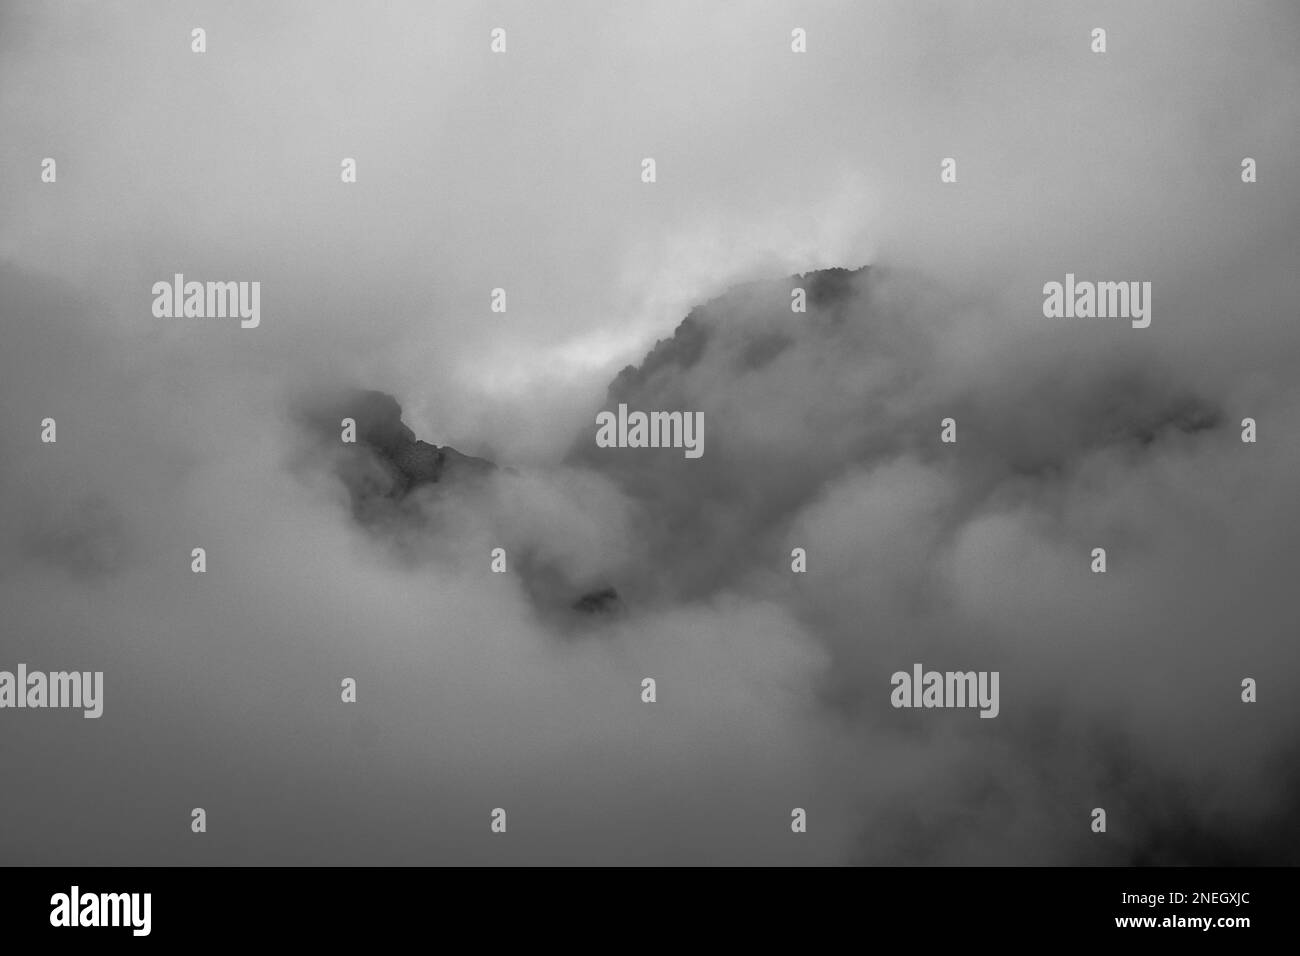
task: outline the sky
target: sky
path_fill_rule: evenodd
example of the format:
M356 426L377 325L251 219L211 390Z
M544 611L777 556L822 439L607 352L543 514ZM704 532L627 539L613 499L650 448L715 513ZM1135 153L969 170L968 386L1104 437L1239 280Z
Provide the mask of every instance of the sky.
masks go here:
M990 863L1295 862L1296 653L1290 630L1297 491L1300 14L1291 3L1016 3L0 3L0 604L0 666L105 671L105 716L4 711L0 762L7 770L0 861L19 863ZM357 386L393 394L418 437L504 466L480 486L416 494L410 526L358 523L326 449L293 416L303 396ZM890 709L888 674L915 662L1002 671L999 718ZM594 449L594 413L620 394L635 405L703 410L705 456ZM1042 285L1066 276L1152 282L1152 325L1044 318ZM151 286L180 272L193 279L261 281L262 323L155 317ZM618 586L623 612L577 622L544 606L605 583ZM788 309L795 276L830 267L861 270L801 316ZM492 575L487 555L497 545L522 558L515 573ZM615 379L665 340L655 373ZM690 313L706 345L694 359L679 325ZM1258 704L1238 700L1243 676L1261 680ZM1105 544L1108 574L1088 572L1089 550ZM493 807L508 808L508 836L488 832ZM808 833L790 833L790 808L809 809ZM958 420L956 447L937 441L944 416ZM809 550L808 574L789 572L794 546ZM190 808L208 810L208 833L190 833ZM1109 809L1106 835L1087 828L1095 806ZM1239 441L1242 417L1259 421L1258 443ZM40 443L42 418L58 420L58 443ZM210 570L192 574L189 553L202 545ZM507 53L490 52L492 28L507 29ZM357 160L357 183L340 182L342 158ZM357 703L340 701L342 678L357 679ZM957 182L940 182L942 158L957 159ZM793 28L807 30L807 54L791 54ZM1258 161L1258 183L1240 181L1245 156ZM641 702L642 678L657 679L657 703ZM1089 50L1095 26L1107 29L1107 53ZM192 28L207 30L207 52L190 52ZM492 289L507 289L507 312L490 311ZM641 182L642 158L656 158L657 182ZM57 182L41 182L42 158L57 160Z

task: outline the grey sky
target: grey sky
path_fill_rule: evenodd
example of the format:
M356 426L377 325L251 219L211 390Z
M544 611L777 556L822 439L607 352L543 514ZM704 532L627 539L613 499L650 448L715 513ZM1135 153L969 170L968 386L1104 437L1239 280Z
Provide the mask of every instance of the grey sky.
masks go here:
M1289 581L1294 578L1300 204L1300 16L1292 3L501 3L0 4L0 540L1 664L106 670L105 718L5 712L0 759L24 784L6 788L0 862L1004 862L1116 861L1151 852L1169 826L1193 858L1210 819L1249 857L1296 792L1278 773L1297 745ZM303 389L351 384L394 393L418 436L521 469L468 498L426 502L441 531L413 563L352 521L330 471L294 467L302 439L286 412ZM613 377L703 302L754 279L711 311L707 358L640 394L692 402L708 415L710 450L688 476L679 457L644 468L649 493L624 466L572 457ZM487 574L487 551L499 541L545 553L576 583L614 574L645 602L580 641L555 633L514 579ZM1002 667L999 720L921 724L887 708L888 672L917 660L941 668ZM1051 324L1040 312L1042 284L1067 274L1154 282L1151 329ZM262 324L153 318L149 288L173 276L262 281ZM787 275L868 264L840 332L790 323ZM1114 434L1189 397L1223 424L1134 447ZM1098 535L1116 543L1105 601L1077 571ZM790 333L796 344L760 370L739 361L757 338ZM943 414L960 419L962 460L944 463L932 443ZM1109 844L1088 843L1085 811L1098 804L1119 810ZM1256 711L1235 702L1238 672L1269 678ZM818 573L792 583L787 554L808 539ZM790 807L817 808L806 840L790 843ZM511 809L509 844L490 843L487 811ZM1244 414L1260 418L1260 444L1233 443ZM661 704L640 704L640 677L657 676ZM190 807L208 808L211 833L189 834ZM358 677L358 705L338 701L341 677ZM189 550L203 545L212 570L190 574ZM59 419L57 446L37 441L46 415ZM1108 29L1109 53L1088 52L1092 27ZM1241 157L1259 160L1259 183L1240 183ZM342 157L358 159L357 184L338 182ZM508 54L488 52L494 26L508 29ZM794 26L808 29L808 54L789 53ZM958 183L938 182L944 156L958 159ZM642 157L656 157L659 182L639 182ZM208 53L188 51L193 26L207 29ZM44 156L58 160L58 183L39 182ZM496 286L510 295L506 316L488 310Z

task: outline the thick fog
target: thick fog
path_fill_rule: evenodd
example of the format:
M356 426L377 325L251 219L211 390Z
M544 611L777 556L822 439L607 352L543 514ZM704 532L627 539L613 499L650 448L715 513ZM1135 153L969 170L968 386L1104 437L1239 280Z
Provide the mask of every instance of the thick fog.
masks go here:
M1300 12L1288 3L1018 3L418 3L4 4L0 20L0 669L104 671L104 712L0 710L0 863L1297 863L1300 665L1291 612L1300 555L1300 173ZM359 388L393 395L413 435L498 466L357 508L373 453L313 424ZM1000 715L890 707L890 675L913 666L1001 672ZM703 412L705 452L597 448L595 414L618 405ZM1043 286L1066 277L1152 282L1151 323L1043 316ZM261 319L156 317L152 285L180 273L193 280L261 282ZM618 600L591 614L572 605L607 588ZM495 807L508 810L507 834L488 830ZM808 810L807 833L790 832L793 807ZM1090 52L1092 28L1107 29L1107 53ZM1242 158L1257 160L1258 182L1241 182ZM808 312L791 312L792 289L807 289ZM807 573L791 572L792 548L807 550ZM190 832L194 807L207 810L207 833ZM1108 811L1107 833L1089 829L1094 807ZM791 53L793 28L807 30L807 53ZM957 182L940 182L943 158L956 158Z

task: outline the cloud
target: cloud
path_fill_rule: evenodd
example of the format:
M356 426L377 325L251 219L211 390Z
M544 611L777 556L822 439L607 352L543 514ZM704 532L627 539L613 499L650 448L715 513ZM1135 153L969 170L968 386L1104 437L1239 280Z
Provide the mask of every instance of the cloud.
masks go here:
M1286 631L1295 566L1297 212L1296 15L1289 3L1261 4L1246 17L1209 3L1112 6L1082 17L1045 5L822 4L799 12L810 53L789 54L789 5L669 6L396 4L363 14L345 4L0 10L0 110L5 216L0 218L0 398L0 595L9 616L0 663L105 670L105 717L95 722L43 713L0 736L0 760L28 775L5 795L0 857L38 863L489 862L1294 862L1295 651ZM356 386L392 395L413 442L496 462L490 475L396 493L383 461L345 458L334 433L303 426L300 402ZM913 663L1002 670L1000 717L890 709L889 673ZM1040 288L1066 275L1153 281L1152 328L1043 320ZM594 412L618 402L706 414L704 457L593 447ZM200 280L262 281L262 326L152 317L149 288L179 271ZM574 613L573 600L614 587L620 601L612 614ZM1111 53L1086 53L1093 16L1109 21ZM510 842L489 842L488 811L510 810ZM187 830L192 806L208 808L211 829L200 846ZM354 488L372 479L377 511L358 515ZM791 842L789 812L809 809L808 839ZM661 180L645 187L635 175L643 156L656 156ZM508 56L488 53L488 29L509 27ZM1111 812L1105 838L1086 830L1092 806ZM190 54L188 30L202 21L210 52ZM1239 702L1240 677L1260 679L1259 703ZM337 181L342 157L359 160L355 188ZM1259 158L1260 183L1241 184L1238 162ZM1108 547L1107 575L1087 571L1094 546ZM58 158L58 184L38 181L45 155ZM338 700L342 677L358 679L358 704ZM810 289L808 314L789 311L796 285ZM808 548L808 574L789 572L794 546ZM944 156L958 159L958 183L938 182ZM491 548L510 554L511 573L491 573ZM1259 443L1238 440L1244 416L1259 421ZM58 419L58 443L38 441L43 417ZM955 447L937 441L947 416L959 422ZM509 290L509 312L489 311L493 288ZM657 678L659 702L640 702L642 678ZM196 546L208 550L208 573L189 571Z

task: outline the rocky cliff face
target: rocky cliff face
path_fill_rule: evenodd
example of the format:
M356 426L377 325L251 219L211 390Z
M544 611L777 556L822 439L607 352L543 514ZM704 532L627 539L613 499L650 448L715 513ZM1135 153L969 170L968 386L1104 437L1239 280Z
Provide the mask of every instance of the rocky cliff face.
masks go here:
M387 481L372 482L353 490L359 494L377 494L399 500L418 487L456 478L481 476L489 473L496 467L492 462L463 454L448 446L439 446L417 439L412 429L403 422L401 406L393 396L375 390L355 390L340 395L311 417L322 437L329 436L338 442L343 418L352 418L356 423L356 444L358 451L369 453L382 470Z
M833 336L866 270L833 269L738 287L693 309L670 335L656 343L637 365L628 365L613 378L607 391L606 408L625 400L640 409L714 409L698 383L769 374L811 320ZM493 462L420 440L402 418L402 408L395 397L380 391L354 389L313 401L307 417L319 446L329 450L335 474L348 490L356 520L401 540L436 533L418 493L481 487L498 468ZM725 450L726 437L714 431L711 458L723 462L722 468L644 449L597 449L590 428L575 421L575 441L564 457L565 466L601 473L642 508L647 526L635 531L639 543L655 551L656 565L678 569L672 573L707 590L718 574L697 575L697 564L705 558L726 565L737 547L709 515L727 514L738 506L737 491L763 473L761 455L734 460ZM590 616L614 614L646 597L638 579L576 583L567 574L535 554L510 554L510 571L518 574L535 603ZM806 288L811 315L790 317L790 288ZM343 418L356 421L356 444L346 446L339 441ZM698 557L683 562L682 550Z
M923 283L866 268L826 270L739 285L691 310L675 330L611 380L603 407L699 413L707 423L707 452L697 461L659 448L598 447L593 420L574 421L574 440L561 461L567 474L594 473L629 505L622 566L601 562L599 575L575 576L574 561L554 561L546 546L512 549L509 571L519 574L535 602L596 615L661 599L703 599L742 583L755 567L750 555L789 554L788 534L810 505L855 475L884 468L917 467L954 492L953 505L938 518L947 533L1011 495L1053 497L1081 462L1105 448L1130 458L1169 440L1213 430L1225 419L1218 408L1133 359L1098 377L1079 376L1066 363L1022 361L1011 386L955 359L943 342L955 307ZM316 407L321 440L337 451L341 417L356 419L358 444L336 457L337 473L349 489L358 520L382 524L396 536L427 534L427 510L413 500L421 489L484 483L496 465L417 439L392 395L359 390ZM939 422L959 408L966 441L958 455L936 439ZM807 312L792 311L792 293L806 294ZM525 525L554 514L513 515ZM557 524L551 537L563 538L569 530Z
M484 459L467 456L454 449L417 439L412 429L402 419L402 408L393 396L376 390L345 389L305 399L299 410L299 418L308 431L313 449L324 454L335 476L347 490L354 519L378 532L382 529L399 533L407 538L424 530L424 515L412 495L421 489L454 484L462 480L473 484L490 474L497 466ZM355 421L355 442L343 441L344 420Z
M377 390L348 390L312 404L311 411L303 414L319 445L334 450L334 473L349 491L354 518L375 529L400 524L406 527L423 526L424 514L410 499L418 491L435 486L479 487L498 468L492 461L464 454L449 446L439 446L416 438L414 431L403 421L401 406L393 396ZM525 588L537 603L589 615L611 614L623 607L616 588L605 586L575 593L554 570L538 566L526 555L514 555L510 567L524 578ZM356 442L351 444L341 442L342 420L349 418L356 422Z

